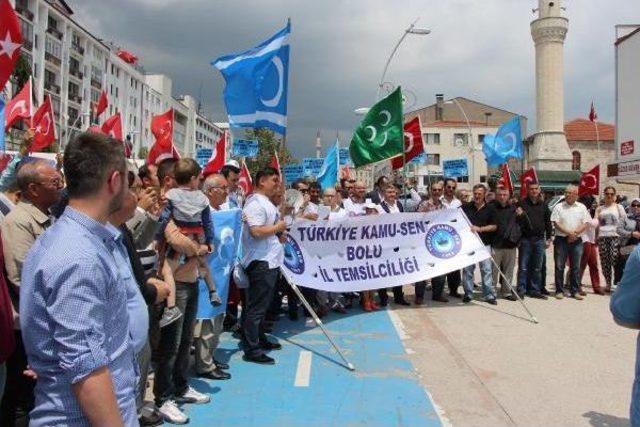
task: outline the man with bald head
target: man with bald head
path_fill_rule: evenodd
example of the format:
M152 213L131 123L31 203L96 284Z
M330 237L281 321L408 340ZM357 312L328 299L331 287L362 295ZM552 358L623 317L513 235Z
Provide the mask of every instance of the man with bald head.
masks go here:
M225 313L220 313L213 318L201 319L197 320L194 333L195 355L195 365L198 376L209 379L218 380L226 380L231 378L231 375L223 370L230 368L227 364L215 359L214 354L218 346L220 336L222 332ZM207 176L202 187L202 191L208 199L212 211L219 211L229 209L227 201L228 193L228 180L221 174L216 173Z
M361 216L365 215L364 207L365 205L366 187L363 181L359 181L361 180L355 182L351 196L347 199L343 201L343 206L349 216Z
M571 297L580 300L584 299L579 293L579 269L583 248L583 244L581 236L591 218L584 204L578 202L578 187L569 184L565 191L565 200L554 207L550 219L555 228L554 250L556 299L562 299L564 295L563 283L564 279L564 270L567 258L571 259L570 293Z
M52 224L49 209L59 201L59 191L62 187L62 179L54 165L45 160L38 160L21 165L16 174L17 185L21 195L21 199L0 226L2 237L4 258L10 295L12 302L15 328L19 328L19 291L21 284L22 267L27 253L38 237ZM33 406L33 388L36 382L22 374L27 368L27 361L20 330L15 330L16 349L7 362L7 387L5 391L1 409L0 425L12 425L17 420L26 420L29 412Z

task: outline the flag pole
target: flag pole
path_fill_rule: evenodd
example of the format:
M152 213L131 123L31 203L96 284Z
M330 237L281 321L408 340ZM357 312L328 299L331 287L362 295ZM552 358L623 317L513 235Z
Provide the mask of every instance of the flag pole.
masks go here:
M595 118L594 121L595 130L596 134L597 152L598 156L598 166L602 165L602 160L600 148L599 131L598 129L597 118ZM601 186L601 173L598 174L598 193L600 192ZM599 167L599 168L599 172L603 168Z

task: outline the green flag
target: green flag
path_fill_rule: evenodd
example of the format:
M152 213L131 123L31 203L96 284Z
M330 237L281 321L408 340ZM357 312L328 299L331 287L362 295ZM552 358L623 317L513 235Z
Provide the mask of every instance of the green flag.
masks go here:
M351 158L356 167L362 166L381 161L400 155L403 151L403 118L401 90L399 86L395 91L380 101L371 108L354 132L349 149Z

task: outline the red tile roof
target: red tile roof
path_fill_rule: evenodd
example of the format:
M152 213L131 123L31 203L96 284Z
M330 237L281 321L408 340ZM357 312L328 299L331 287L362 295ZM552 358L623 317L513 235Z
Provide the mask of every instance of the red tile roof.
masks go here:
M596 127L594 123L587 119L575 119L564 124L564 130L567 141L596 141ZM598 134L599 141L613 141L615 138L615 126L607 123L597 122Z

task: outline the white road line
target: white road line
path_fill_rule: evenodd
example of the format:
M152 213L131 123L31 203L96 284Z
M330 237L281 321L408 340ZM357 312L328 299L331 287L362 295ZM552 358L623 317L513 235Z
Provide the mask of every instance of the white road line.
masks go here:
M300 351L296 374L294 384L295 387L308 387L310 382L312 355L310 351L304 350Z
M411 337L405 332L405 328L397 313L390 309L386 309L388 315L401 341Z

